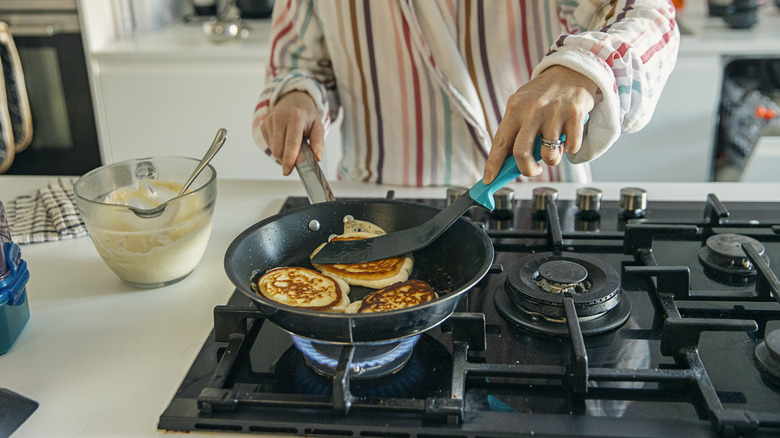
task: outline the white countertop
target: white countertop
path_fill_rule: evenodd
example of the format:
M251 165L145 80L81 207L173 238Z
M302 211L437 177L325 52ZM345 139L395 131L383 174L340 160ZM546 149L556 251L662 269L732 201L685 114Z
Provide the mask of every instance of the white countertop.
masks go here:
M293 178L283 182L220 180L212 235L203 259L192 275L177 284L153 290L139 290L122 283L100 259L89 238L22 246L22 257L27 261L31 275L27 288L31 318L9 353L0 356L0 386L35 400L41 405L16 432L13 438L34 437L172 436L156 428L159 417L169 403L213 326L213 307L225 303L234 290L223 269L223 258L228 245L239 233L254 223L277 212L286 196L305 196L300 182ZM761 200L780 201L780 184L716 183L646 183L639 185L648 191L648 200L688 200L703 201L708 193L716 193L722 201ZM5 202L45 185L46 177L0 176L0 200ZM336 196L384 196L389 187L339 183L332 185ZM422 189L395 188L397 197L444 197L445 188ZM620 188L636 184L616 183L593 183L603 190L605 200L618 199ZM578 185L570 183L550 184L557 188L561 199L572 199ZM516 199L530 199L532 189L539 184L514 184ZM216 436L208 433L191 433L187 436Z
M244 20L250 31L247 39L236 39L221 41L212 41L205 35L202 22L178 22L172 23L158 30L139 33L131 37L117 40L93 52L92 57L103 60L110 59L137 58L161 59L171 63L177 60L192 60L220 62L241 62L266 61L269 54L269 47L271 23L270 19Z

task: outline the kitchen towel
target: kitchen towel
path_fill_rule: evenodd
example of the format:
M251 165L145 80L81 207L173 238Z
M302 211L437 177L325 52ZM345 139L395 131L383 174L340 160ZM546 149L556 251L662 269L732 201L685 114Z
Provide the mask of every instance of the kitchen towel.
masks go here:
M77 207L73 190L73 180L66 178L56 178L49 181L47 185L33 193L19 196L6 204L6 214L12 238L17 244L23 244L63 240L87 235L87 230Z
M12 241L11 237L4 205L2 201L0 201L0 252L2 252L2 246L3 242L8 242ZM0 262L4 261L0 255Z

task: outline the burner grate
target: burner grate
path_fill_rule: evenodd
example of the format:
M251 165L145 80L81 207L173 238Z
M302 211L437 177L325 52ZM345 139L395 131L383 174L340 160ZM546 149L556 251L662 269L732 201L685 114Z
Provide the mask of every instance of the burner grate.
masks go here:
M626 267L625 272L629 275L647 275L657 278L657 293L655 297L665 316L660 347L661 353L667 356L673 356L679 364L684 365L683 373L687 379L694 383L696 390L705 404L708 418L712 420L714 429L722 433L754 433L760 428L776 428L780 423L780 414L771 412L755 412L743 409L728 409L724 407L701 357L699 350L700 336L705 332L740 332L753 333L759 331L759 325L755 319L705 318L683 317L676 300L685 300L691 298L689 272L686 267L659 267L651 249L639 249L636 256L643 260L645 266ZM742 244L743 251L760 273L762 280L758 282L760 290L754 295L758 297L771 296L780 301L780 283L769 267L751 244Z

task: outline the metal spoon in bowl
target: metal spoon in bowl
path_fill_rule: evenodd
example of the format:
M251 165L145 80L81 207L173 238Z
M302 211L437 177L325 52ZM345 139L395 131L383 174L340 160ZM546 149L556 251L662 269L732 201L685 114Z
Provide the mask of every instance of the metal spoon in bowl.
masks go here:
M201 160L188 179L182 187L176 197L163 202L155 207L150 209L143 209L131 206L127 206L138 216L144 218L150 218L159 216L171 201L183 195L201 172L216 154L225 142L227 133L226 129L220 127L211 145Z
M187 181L182 187L177 197L183 195L204 168L216 154L225 142L227 133L225 128L220 128L217 133L217 134L210 147L200 162Z

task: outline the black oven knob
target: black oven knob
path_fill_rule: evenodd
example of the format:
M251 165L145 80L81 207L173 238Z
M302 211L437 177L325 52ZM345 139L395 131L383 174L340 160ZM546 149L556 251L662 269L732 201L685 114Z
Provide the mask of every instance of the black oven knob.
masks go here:
M546 212L547 208L548 200L551 200L552 202L556 202L558 198L558 193L556 189L548 187L537 187L539 188L534 188L532 192L533 196L533 207L535 211L540 212Z
M580 214L588 216L594 215L598 215L601 208L602 196L602 192L600 189L588 187L583 187L576 190L576 204Z
M644 189L633 187L627 187L620 190L620 207L622 208L624 217L640 217L644 216L647 208L647 203L646 192Z

